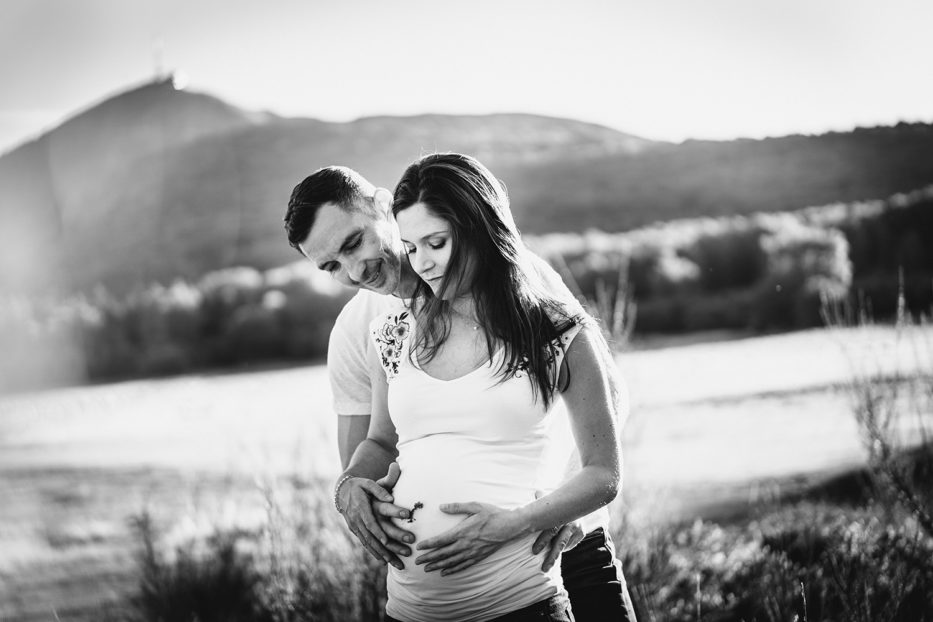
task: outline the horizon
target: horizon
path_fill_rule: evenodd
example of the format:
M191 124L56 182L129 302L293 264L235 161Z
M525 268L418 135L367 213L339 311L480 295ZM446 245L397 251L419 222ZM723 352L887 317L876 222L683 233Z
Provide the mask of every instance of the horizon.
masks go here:
M439 6L420 0L387 6L372 0L337 6L282 0L269 9L250 2L207 1L190 6L181 0L147 1L125 5L99 0L13 0L5 5L11 17L0 28L0 78L7 87L0 97L0 154L8 152L113 95L171 72L188 82L187 91L209 94L246 111L266 111L285 117L341 122L377 116L532 114L592 123L650 140L679 143L688 140L731 140L846 132L858 128L933 121L933 84L919 77L933 73L933 42L923 31L933 7L911 0L896 0L882 8L866 0L832 0L815 5L796 0L774 7L731 0L712 0L700 7L686 0L667 0L650 4L588 0L571 8L558 3L521 0L501 6L486 0L463 7Z
M889 123L879 123L872 125L854 125L849 127L827 128L823 131L807 132L795 132L777 135L747 136L737 136L729 138L699 138L687 137L680 140L666 140L637 134L596 121L559 115L513 110L508 110L485 112L437 112L431 111L395 114L371 114L348 119L327 119L310 116L295 116L283 115L271 110L249 109L243 108L210 92L176 84L174 90L191 94L212 97L247 113L272 114L282 119L299 120L313 120L328 123L352 123L373 118L390 118L401 119L428 116L475 117L493 116L526 115L596 125L637 138L659 143L680 144L693 141L704 142L759 141L799 136L806 137L815 137L835 133L850 133L858 130L871 129L893 128L901 124L920 124L933 125L933 119L925 120L897 119ZM0 144L0 158L54 130L87 112L106 102L147 86L170 81L178 82L172 71L167 74L156 76L126 85L75 109L53 124L40 130L36 134L4 147Z

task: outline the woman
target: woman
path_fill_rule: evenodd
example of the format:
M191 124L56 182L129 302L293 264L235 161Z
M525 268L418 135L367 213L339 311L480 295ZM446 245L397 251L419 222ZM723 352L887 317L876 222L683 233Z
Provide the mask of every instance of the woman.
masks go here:
M504 189L485 167L469 156L436 153L408 167L395 191L393 209L411 265L423 280L410 305L372 323L375 351L372 419L367 440L359 446L335 493L357 486L355 477L384 473L397 455L402 474L393 491L395 504L410 509L401 526L415 533L419 556L404 559L404 569L389 568L387 615L405 622L437 620L517 620L533 614L552 620L572 620L557 565L545 573L531 550L536 533L588 514L611 501L618 493L620 462L615 428L615 405L609 386L602 338L590 317L574 314L544 292L534 270L527 267L527 253L512 219ZM546 440L547 419L566 407L584 468L552 493L535 500Z

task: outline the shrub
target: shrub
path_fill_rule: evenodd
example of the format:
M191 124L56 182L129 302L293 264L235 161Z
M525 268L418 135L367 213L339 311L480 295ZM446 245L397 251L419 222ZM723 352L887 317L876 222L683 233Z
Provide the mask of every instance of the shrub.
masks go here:
M140 576L138 594L131 599L132 611L141 622L271 622L271 618L261 609L259 595L260 577L251 558L237 549L240 533L217 533L207 541L203 551L193 546L180 546L175 550L173 560L159 550L158 538L151 516L145 513L131 521L141 544L138 560Z
M761 330L812 327L821 325L821 307L824 297L842 301L847 297L851 279L851 266L847 257L847 242L840 232L801 226L789 220L787 226L762 238L761 243L768 258L767 274L758 287L758 295L754 309L753 326Z

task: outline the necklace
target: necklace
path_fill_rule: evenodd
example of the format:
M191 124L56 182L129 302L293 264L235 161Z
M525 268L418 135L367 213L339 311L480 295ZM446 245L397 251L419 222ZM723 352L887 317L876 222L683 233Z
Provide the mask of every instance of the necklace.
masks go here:
M471 325L473 331L479 331L479 322L472 317L465 314L459 311L452 306L449 307L453 314L458 316L462 318L466 321L468 325Z

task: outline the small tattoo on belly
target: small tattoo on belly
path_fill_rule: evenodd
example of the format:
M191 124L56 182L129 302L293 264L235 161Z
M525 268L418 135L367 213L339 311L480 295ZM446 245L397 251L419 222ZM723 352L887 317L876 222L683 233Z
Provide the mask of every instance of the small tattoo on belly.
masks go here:
M416 502L410 511L410 516L407 522L411 523L415 521L414 514L415 516L415 511L424 507L422 502L418 501L420 502Z

